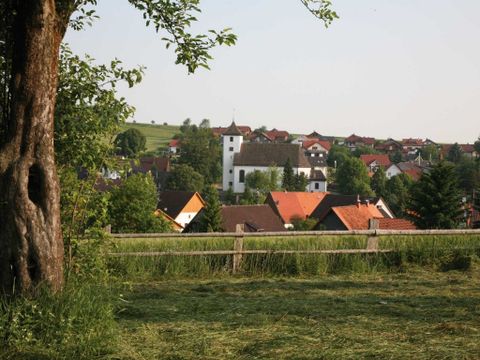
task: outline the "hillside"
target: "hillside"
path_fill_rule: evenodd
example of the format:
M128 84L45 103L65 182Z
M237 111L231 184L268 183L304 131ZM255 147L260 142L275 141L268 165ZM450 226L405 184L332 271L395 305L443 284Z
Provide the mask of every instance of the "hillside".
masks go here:
M153 151L161 147L166 147L169 141L175 134L180 132L179 126L173 125L160 125L132 123L128 123L122 126L122 132L130 128L137 128L140 132L146 136L146 145L147 151Z

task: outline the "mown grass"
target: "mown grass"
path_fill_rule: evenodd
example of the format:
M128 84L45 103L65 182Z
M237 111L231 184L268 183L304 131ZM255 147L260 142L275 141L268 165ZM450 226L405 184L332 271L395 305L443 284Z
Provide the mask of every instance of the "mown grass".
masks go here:
M134 128L140 131L144 135L146 136L146 151L154 151L161 147L167 147L170 140L174 135L180 132L179 126L171 125L161 125L133 123L128 123L122 126L122 132L130 128Z
M480 272L477 262L469 272L438 272L431 268L412 268L406 273L323 276L309 277L190 279L136 283L125 296L126 302L118 315L118 321L123 330L123 343L115 357L121 359L357 359L361 358L382 359L478 359L480 355Z
M240 272L246 275L308 275L402 271L410 265L427 265L441 270L460 269L468 269L472 260L480 255L480 237L469 235L447 236L415 236L380 237L379 248L393 250L391 253L376 254L255 254L243 255ZM113 257L109 259L109 267L121 277L146 279L146 278L194 276L203 277L210 274L229 276L232 266L232 256L162 256L140 257L135 256ZM244 250L264 249L277 250L326 250L365 249L367 245L367 236L325 236L319 237L304 236L300 237L283 237L244 238ZM233 238L160 238L158 239L116 239L114 252L195 251L220 250L233 250Z

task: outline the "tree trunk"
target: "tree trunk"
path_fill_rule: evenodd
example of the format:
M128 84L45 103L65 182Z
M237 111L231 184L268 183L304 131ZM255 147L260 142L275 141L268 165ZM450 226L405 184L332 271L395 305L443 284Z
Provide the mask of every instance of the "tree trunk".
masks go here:
M6 138L0 152L0 289L9 294L14 291L29 292L41 285L45 285L56 291L62 288L63 281L63 240L61 232L60 217L59 185L55 166L53 136L53 126L57 81L59 47L65 31L66 24L57 13L55 0L20 0L18 6L13 33L12 82L10 88L11 99Z

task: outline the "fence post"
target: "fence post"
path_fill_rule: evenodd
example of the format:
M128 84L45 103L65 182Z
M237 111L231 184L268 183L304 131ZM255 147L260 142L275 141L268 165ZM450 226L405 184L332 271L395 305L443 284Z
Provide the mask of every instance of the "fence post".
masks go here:
M379 249L378 244L379 246L379 240L378 235L376 229L375 229L373 234L368 237L367 244L367 250L378 251Z
M235 273L240 269L242 257L242 254L238 252L244 251L243 250L243 242L244 224L237 224L236 227L236 233L239 234L235 236L234 243L234 249L235 253L233 256L233 263L232 272Z

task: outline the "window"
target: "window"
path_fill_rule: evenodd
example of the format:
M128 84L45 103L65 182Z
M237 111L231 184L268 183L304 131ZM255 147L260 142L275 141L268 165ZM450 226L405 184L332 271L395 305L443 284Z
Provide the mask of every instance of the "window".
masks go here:
M244 183L245 181L245 170L240 170L239 173L239 181L240 183Z
M234 148L233 147L229 147L229 151L234 151Z
M230 188L231 187L233 186L233 182L230 182L228 183Z
M319 183L317 182L315 182L315 189L318 190L319 188Z
M232 135L230 138L230 142L233 142L234 139Z
M231 170L230 168L229 173L232 174L233 172L232 168Z

